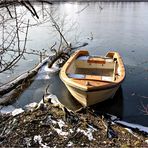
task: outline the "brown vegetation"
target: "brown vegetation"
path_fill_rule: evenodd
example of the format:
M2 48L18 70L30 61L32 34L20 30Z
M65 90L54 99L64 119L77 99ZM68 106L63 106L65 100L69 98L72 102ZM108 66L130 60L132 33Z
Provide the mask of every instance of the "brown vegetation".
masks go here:
M56 107L51 104L40 104L39 107L31 111L31 110L15 116L14 117L10 116L1 116L0 133L1 133L0 140L0 147L29 147L27 146L35 147L41 147L45 146L54 147L54 146L59 147L69 147L67 146L74 147L110 147L144 147L148 146L145 140L148 138L140 134L134 132L132 133L120 126L112 123L108 120L104 118L105 117L100 115L96 117L91 111L86 109L78 113L68 112L65 108L64 111L58 107Z

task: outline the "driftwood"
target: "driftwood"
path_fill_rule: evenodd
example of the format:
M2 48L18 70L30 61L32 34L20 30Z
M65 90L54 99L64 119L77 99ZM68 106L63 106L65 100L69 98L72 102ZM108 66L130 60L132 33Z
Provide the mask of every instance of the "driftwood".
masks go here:
M25 81L25 79L31 78L35 76L42 65L43 66L49 59L50 58L45 58L47 59L43 60L43 62L38 64L38 65L31 70L27 72L24 73L13 80L5 84L0 87L0 96L1 96L9 92L13 89L15 88L20 84Z
M21 86L22 88L23 83L24 84L29 80L33 78L34 78L35 74L36 75L38 71L44 64L48 62L49 58L47 58L43 60L42 63L40 63L35 67L31 70L24 73L13 80L5 84L0 87L0 104L4 104L7 103L14 98L16 98L16 97L19 92Z

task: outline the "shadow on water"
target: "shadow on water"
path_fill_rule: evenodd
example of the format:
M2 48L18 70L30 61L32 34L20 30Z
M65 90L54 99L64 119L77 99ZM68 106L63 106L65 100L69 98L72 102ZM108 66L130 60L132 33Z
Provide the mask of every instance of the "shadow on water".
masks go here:
M141 98L140 97L136 95L132 96L134 94L130 94L127 90L129 91L130 87L133 88L130 84L128 88L124 83L123 85L121 85L115 94L113 98L107 100L100 103L94 105L90 107L95 113L100 114L108 114L116 116L122 120L128 122L142 125L147 126L148 124L147 116L141 111L142 109L142 107L139 101L140 100L141 102ZM57 75L54 79L54 84L56 85L51 85L50 90L50 91L58 97L60 102L66 106L68 108L72 110L77 110L81 108L82 106L74 99L58 76ZM147 104L147 101L144 97L143 100L144 104ZM139 85L140 87L140 83L139 81Z
M92 106L91 107L96 113L100 113L104 114L106 113L117 116L118 118L122 119L123 117L124 110L123 95L122 88L121 85L115 94L113 98L107 100Z
M75 111L76 110L80 109L82 107L80 103L79 104L77 100L76 102L76 98L75 100L74 98L67 89L63 82L61 81L58 75L56 75L56 76L52 78L52 82L53 82L51 86L50 84L48 91L53 94L57 96L60 102L65 106L71 110Z
M49 92L56 95L59 99L60 102L65 106L70 109L74 111L80 109L82 106L70 93L67 89L64 84L57 75L53 78L52 79L53 84L49 86ZM119 87L119 88L116 93L112 99L109 99L105 101L92 106L90 107L97 112L104 113L108 113L116 116L122 119L123 115L123 98L122 87Z

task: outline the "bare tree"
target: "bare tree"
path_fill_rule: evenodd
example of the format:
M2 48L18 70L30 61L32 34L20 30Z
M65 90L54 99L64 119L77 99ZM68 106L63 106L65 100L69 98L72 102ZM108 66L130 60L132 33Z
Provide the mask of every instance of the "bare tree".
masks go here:
M9 100L13 100L13 98L17 98L21 91L23 91L23 87L22 87L27 81L31 82L32 78L37 74L37 72L42 65L48 62L48 66L51 67L54 63L58 61L61 65L62 64L69 58L69 53L74 49L88 45L85 42L84 44L77 47L72 48L71 44L67 41L67 35L65 34L69 34L72 29L72 32L75 28L75 22L65 27L65 24L69 24L70 21L66 22L65 16L56 14L56 9L55 9L43 7L43 5L41 5L42 7L41 11L35 10L36 6L33 10L31 6L30 9L24 5L25 7L25 11L21 11L20 14L18 8L15 3L15 5L11 5L7 10L6 7L0 7L0 11L2 12L0 16L0 30L2 33L0 45L0 73L4 72L4 71L12 69L21 58L24 57L24 53L31 54L40 55L40 51L27 51L26 48L27 38L29 27L40 23L49 22L51 25L49 29L49 30L53 30L53 31L58 38L55 43L51 46L50 50L54 53L49 56L49 54L42 56L46 57L41 63L31 70L24 73L19 76L15 79L7 83L0 86L0 104L5 104L9 102ZM24 17L28 11L32 14L34 19L36 23L32 24L30 20L25 21ZM43 19L41 22L37 17L42 15ZM76 38L73 35L74 39ZM36 11L36 13L33 12Z
M38 14L35 9L32 3L31 4L29 0L4 0L0 0L0 30L1 34L0 39L1 37L0 44L0 73L12 69L16 64L24 55L24 53L27 53L26 48L27 39L28 31L30 25L29 22L29 18L26 22L24 19L24 16L28 10L33 16L34 17L39 18ZM21 6L25 8L24 11L25 12L21 12L17 7L19 5L23 5ZM37 1L40 2L45 2L51 4L50 2L46 1ZM23 35L23 39L22 37Z
M50 21L51 26L50 30L52 30L55 37L56 36L57 36L57 40L56 41L51 48L50 51L54 52L59 60L66 61L69 57L69 55L73 49L75 49L78 47L72 47L72 46L71 42L69 42L70 37L66 35L74 34L73 35L72 42L74 43L76 33L72 33L77 29L77 23L74 21L70 20L67 16L63 14L59 14L57 11L57 7L50 9L50 11L46 9L44 9L44 13L46 13ZM55 61L54 61L48 66L50 67Z

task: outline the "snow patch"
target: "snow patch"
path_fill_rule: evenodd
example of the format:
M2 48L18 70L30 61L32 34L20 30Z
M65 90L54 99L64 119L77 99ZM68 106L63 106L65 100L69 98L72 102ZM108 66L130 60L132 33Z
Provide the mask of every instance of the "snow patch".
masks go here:
M112 115L111 118L112 121L116 120L117 118L118 120L117 116Z
M49 73L46 69L47 67L48 69L47 64L43 66L42 66L38 72L38 74L36 78L36 80L40 80L45 79L47 80L51 78L49 76L48 73Z
M95 140L95 138L94 140L92 133L96 130L93 128L87 128L86 131L79 128L78 127L77 132L81 132L82 133L86 136L87 136L90 141Z
M148 140L146 140L145 141L148 145Z
M42 98L41 101L37 104L39 105L44 103Z
M3 114L8 114L12 112L16 109L14 106L10 105L8 106L1 106L0 113Z
M58 71L60 69L56 66L58 65L53 65L52 68L48 68L48 65L44 67L44 71L47 72L54 73Z
M31 145L31 138L26 138L28 137L24 138L25 143L27 146L28 147L32 146Z
M73 145L73 142L69 141L67 145L68 147L69 145L69 147Z
M68 132L66 132L62 131L62 127L66 126L65 122L60 119L58 120L57 121L52 119L51 116L48 116L48 118L47 122L54 124L54 125L58 124L59 128L57 128L53 127L54 130L60 135L66 137L68 134Z
M3 114L13 114L11 115L15 116L25 111L21 108L15 108L14 106L10 105L8 106L1 106L0 113Z
M42 143L42 139L40 135L35 135L34 138L34 142L36 142L37 144L37 142L44 148L49 148L46 143L44 144Z
M140 138L138 136L134 134L132 130L128 128L124 128L135 137Z
M50 132L49 131L48 136L52 135L52 132Z
M50 75L51 74L53 74L59 71L59 68L56 66L52 66L52 68L48 68L48 64L47 64L43 66L42 66L38 73L37 78L36 76L36 80L40 80L45 79L47 80L51 78Z
M14 109L16 110L12 111L12 115L15 116L22 113L23 112L25 111L21 108L17 108L19 109Z
M51 77L48 75L42 75L42 77L40 77L40 79L49 80Z
M64 127L65 126L65 122L61 120L60 120L57 122L60 128Z
M69 132L71 133L75 132L71 129L69 129Z
M25 106L26 111L27 110L31 110L31 111L36 107L38 106L38 103L34 102L26 105Z
M68 133L69 132L63 132L62 129L56 128L53 129L58 133L58 134L62 136L67 137Z
M56 121L52 119L51 120L51 115L49 115L47 119L47 123L57 124L57 121Z
M36 80L49 80L51 77L48 76L50 75L44 74L40 74L42 75L37 75Z
M51 119L51 116L48 116L47 122L51 123L55 125L55 124L59 124L57 125L61 128L59 129L62 129L62 127L67 126L64 121L63 121L60 119L56 120L58 121Z
M115 123L117 123L121 124L130 128L139 129L139 131L142 131L148 133L148 127L142 126L143 125L134 124L123 121L115 121Z

